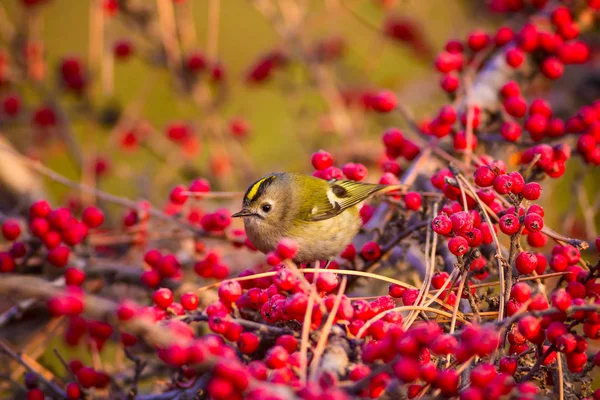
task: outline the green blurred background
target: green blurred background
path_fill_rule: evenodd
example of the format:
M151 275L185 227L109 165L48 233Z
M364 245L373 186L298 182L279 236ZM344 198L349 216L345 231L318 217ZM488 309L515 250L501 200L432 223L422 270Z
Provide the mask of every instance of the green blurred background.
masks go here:
M292 65L265 84L252 86L244 83L244 75L262 53L285 46L277 32L250 1L222 0L220 4L218 44L218 58L226 68L227 99L217 112L225 120L236 115L246 119L251 127L251 136L243 145L256 168L256 176L275 169L309 170L310 153L323 146L335 153L341 139L336 134L324 131L320 125L328 108L305 70L297 65ZM360 1L346 2L344 7L313 1L302 32L303 39L310 42L332 36L342 36L346 43L346 55L332 66L335 76L342 85L358 88L388 88L398 92L403 100L410 101L411 108L420 113L432 110L444 99L437 87L438 76L432 71L431 62L425 57L417 57L409 47L383 37L381 31L386 16L408 17L423 29L425 39L434 51L440 50L448 38L463 37L474 25L473 8L463 1L401 1L386 10L379 1ZM158 135L171 120L201 121L205 117L188 95L178 92L170 75L165 68L156 68L146 64L138 52L126 61L114 61L114 95L107 95L96 89L90 99L97 108L117 103L121 108L138 101L144 90L139 117L150 122ZM90 42L90 9L92 1L66 0L51 0L39 10L43 20L39 37L43 42L47 63L47 84L54 87L57 66L65 56L77 55L85 61L88 57ZM132 153L123 151L107 140L109 129L99 129L73 117L73 130L83 149L90 149L111 156L114 171L101 183L103 189L129 197L138 195L140 188L133 182L140 171L149 176L159 173L166 165L143 150ZM209 1L190 0L185 4L175 4L176 14L183 7L192 11L198 50L206 49ZM139 50L135 37L118 16L105 19L105 51L110 51L112 41L128 37ZM64 158L63 147L56 143L46 149L44 160L50 166L72 178L77 178L77 172ZM380 151L379 137L383 128L400 122L392 118L376 118L365 125L360 137L372 139L373 150ZM17 26L24 20L23 11L18 0L7 0L5 5L10 20ZM201 155L191 162L202 171L206 171L207 156L212 150L209 143L204 143ZM235 180L221 183L227 189L240 188L248 183ZM184 179L173 170L166 180L171 184ZM151 200L158 201L165 197L151 190ZM31 103L35 104L36 97L24 92ZM60 187L55 187L58 196L65 194ZM148 1L149 7L154 7L156 2ZM73 107L73 100L64 101Z

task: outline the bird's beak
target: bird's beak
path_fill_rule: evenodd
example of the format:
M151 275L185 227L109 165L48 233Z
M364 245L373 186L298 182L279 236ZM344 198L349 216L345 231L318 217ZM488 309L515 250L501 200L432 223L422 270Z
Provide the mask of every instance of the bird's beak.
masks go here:
M255 215L250 210L246 209L242 209L242 210L234 214L232 214L232 217L236 218L239 217L246 217Z

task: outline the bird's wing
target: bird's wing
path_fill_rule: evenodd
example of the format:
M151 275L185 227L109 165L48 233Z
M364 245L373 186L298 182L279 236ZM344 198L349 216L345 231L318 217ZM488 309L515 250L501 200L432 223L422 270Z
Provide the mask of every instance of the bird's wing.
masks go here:
M349 208L365 200L373 194L389 187L388 185L371 184L345 180L333 180L328 183L328 190L321 195L312 198L313 202L312 207L309 211L308 216L308 221L319 221L334 217Z

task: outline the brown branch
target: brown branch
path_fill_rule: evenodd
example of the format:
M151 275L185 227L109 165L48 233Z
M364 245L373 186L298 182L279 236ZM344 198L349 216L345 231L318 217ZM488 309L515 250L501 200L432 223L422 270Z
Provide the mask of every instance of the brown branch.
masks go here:
M53 393L61 398L66 398L66 393L59 387L54 383L50 381L40 374L32 367L16 352L12 350L8 343L7 343L2 339L0 339L0 351L5 353L5 354L13 359L18 362L30 372L37 376Z

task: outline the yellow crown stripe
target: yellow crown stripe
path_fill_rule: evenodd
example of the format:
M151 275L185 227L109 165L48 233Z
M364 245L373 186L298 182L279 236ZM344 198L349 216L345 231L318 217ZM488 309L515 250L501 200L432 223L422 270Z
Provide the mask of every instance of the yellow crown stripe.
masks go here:
M274 176L269 176L258 181L252 186L248 192L247 196L246 196L249 201L252 201L256 195L262 183L266 181L274 178Z

